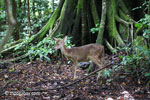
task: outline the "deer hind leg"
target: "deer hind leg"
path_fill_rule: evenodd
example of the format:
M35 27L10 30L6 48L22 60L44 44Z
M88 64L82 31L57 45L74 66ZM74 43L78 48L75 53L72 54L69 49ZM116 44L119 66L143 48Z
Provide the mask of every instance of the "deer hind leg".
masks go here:
M95 64L99 66L99 68L103 68L104 67L103 62L103 60L98 58L99 57L91 57L91 59ZM98 72L97 81L101 75L101 72Z
M98 61L101 66L104 67L105 63L104 62L104 57L102 58Z
M100 67L101 67L101 62L98 58L98 57L93 56L89 58L91 59L90 60Z
M101 66L101 68L105 67L104 60L102 57L99 61L99 63ZM105 68L103 71L98 72L97 80L101 77L99 76L103 77L104 76L104 72Z

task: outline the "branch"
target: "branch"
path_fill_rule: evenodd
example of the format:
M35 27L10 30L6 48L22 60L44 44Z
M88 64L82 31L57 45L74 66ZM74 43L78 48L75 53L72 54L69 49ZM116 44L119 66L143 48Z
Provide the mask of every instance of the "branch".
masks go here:
M60 21L59 21L57 22L56 23L56 24L52 31L50 29L49 32L49 37L52 38L55 34L58 29L59 29L60 25Z
M20 56L9 60L5 60L1 63L6 63L7 61L7 63L16 61L24 58L30 55L27 53L25 54Z
M121 23L125 25L126 26L128 26L130 23L124 20L117 15L116 16L116 20Z
M112 63L105 66L106 67L100 68L98 69L93 72L92 71L89 75L85 76L84 77L73 82L65 85L63 86L59 86L55 88L49 89L42 89L38 90L40 89L36 90L25 90L25 92L43 92L52 90L56 90L70 86L75 84L76 83L81 81L89 77L102 70L106 68L110 68L114 65L119 65L114 63L113 65Z

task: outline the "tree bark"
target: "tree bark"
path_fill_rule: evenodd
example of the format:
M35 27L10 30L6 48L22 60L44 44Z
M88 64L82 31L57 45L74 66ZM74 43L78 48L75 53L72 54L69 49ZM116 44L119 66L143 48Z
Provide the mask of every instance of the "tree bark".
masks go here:
M103 40L103 35L105 26L106 18L106 0L102 0L102 8L101 21L99 28L98 36L96 42L96 43L101 44L102 44Z
M29 30L28 31L31 36L31 23L30 19L31 21L30 14L30 0L28 0L28 16L27 14L28 18L28 24Z
M124 0L102 0L102 2L98 0L88 0L90 1L82 0L60 0L60 2L58 6L45 26L35 35L31 36L30 41L29 39L28 43L37 43L43 39L48 33L50 38L59 34L68 35L72 36L74 40L74 43L79 43L75 45L82 45L92 42L90 41L95 42L99 44L105 45L111 52L115 52L115 46L124 46L126 45L124 41L125 40L133 41L135 35L134 28L135 21L133 20L131 15L123 1ZM98 28L98 32L95 32L95 34L90 34L90 29L94 27L99 23L100 25ZM11 47L7 50L12 50L18 45ZM102 7L101 8L98 6L102 5ZM26 43L21 43L24 44Z
M12 34L14 38L15 42L16 41L20 39L20 35L19 32L20 28L17 20L16 13L16 8L17 6L15 0L12 0L12 10L14 18L16 21L15 29L13 33Z
M107 13L107 17L108 21L107 20L108 28L109 36L114 38L120 46L124 46L125 44L118 32L116 25L116 17L117 13L116 4L116 0L112 0L110 1L111 0L107 1L108 4L106 5L113 5L111 6L107 6L108 8L106 9L108 9Z
M87 5L85 0L81 0L81 10L82 14L81 12L82 16L81 14L82 18L81 24L82 26L82 33L81 38L82 42L81 40L82 44L81 42L82 45L86 44L86 38L88 34L88 33L87 29L88 31L87 26L87 15L86 17L87 13L86 10L87 12L86 8L86 4Z
M14 31L17 24L16 15L15 16L16 12L15 9L16 11L15 6L15 1L13 0L6 0L4 1L5 3L5 7L8 19L8 29L6 33L6 34L1 41L0 46L0 53L2 51L4 46L7 42L12 34L17 41L18 37L17 39L18 35L19 34L13 34L13 33L16 33Z
M91 11L93 18L95 26L97 24L99 24L100 20L98 14L97 8L96 7L95 0L90 0Z
M81 40L77 41L77 40L82 38L80 38L80 34L79 27L80 29L81 16L80 18L81 14L81 0L78 0L78 3L76 7L77 9L75 18L74 25L72 31L72 36L74 37L73 40L74 43L77 43Z

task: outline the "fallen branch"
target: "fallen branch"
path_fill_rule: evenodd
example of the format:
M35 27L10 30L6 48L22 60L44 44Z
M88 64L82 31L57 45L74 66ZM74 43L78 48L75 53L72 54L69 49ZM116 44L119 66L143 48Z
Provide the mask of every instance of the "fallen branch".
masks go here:
M6 63L13 62L19 60L20 60L27 57L28 56L30 55L27 53L25 54L20 56L12 59L2 61L1 63Z
M109 68L111 66L112 67L112 65L116 65L115 63L114 64L111 63L111 64L106 65L105 67L102 68L100 68L96 70L94 72L92 72L89 75L85 76L71 83L67 84L63 86L59 86L55 88L52 88L52 89L41 89L41 90L38 89L38 90L25 90L25 92L46 92L51 90L58 90L58 89L61 89L75 84L75 83L80 82L81 80L83 80L102 70L106 68ZM118 64L117 64L118 65Z

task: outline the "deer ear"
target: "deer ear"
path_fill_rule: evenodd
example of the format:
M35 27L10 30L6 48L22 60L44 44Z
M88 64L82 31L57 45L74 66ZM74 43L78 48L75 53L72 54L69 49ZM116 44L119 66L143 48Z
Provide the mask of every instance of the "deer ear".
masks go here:
M55 38L53 39L56 41L59 39Z
M66 41L67 40L67 36L65 36L63 40Z

